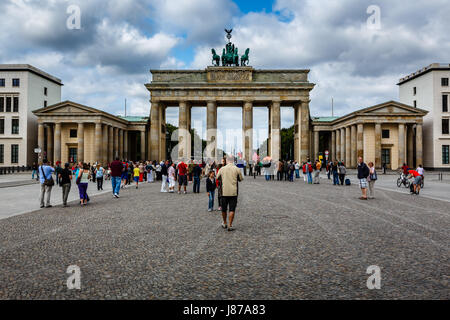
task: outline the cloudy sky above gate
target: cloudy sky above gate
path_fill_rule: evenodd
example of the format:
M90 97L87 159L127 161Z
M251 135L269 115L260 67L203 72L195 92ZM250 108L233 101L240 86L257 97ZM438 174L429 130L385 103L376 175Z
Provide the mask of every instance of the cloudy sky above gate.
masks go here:
M177 69L204 68L211 64L210 48L221 50L226 40L223 28L233 28L233 41L240 49L251 48L250 63L254 68L311 68L310 81L317 84L311 95L311 115L331 115L331 98L334 99L335 115L343 115L359 108L398 98L397 82L399 78L434 62L450 63L450 2L446 0L393 1L389 0L273 0L250 1L246 0L72 0L1 0L0 5L0 63L26 63L31 64L62 79L64 83L63 100L71 100L117 114L123 114L125 97L128 102L128 114L149 115L149 93L142 84L151 81L149 69ZM66 26L68 5L78 5L81 10L81 30L69 30ZM375 31L367 28L367 9L372 4L380 7L381 27ZM233 117L223 116L224 125L233 125ZM282 124L288 125L289 114L285 110Z

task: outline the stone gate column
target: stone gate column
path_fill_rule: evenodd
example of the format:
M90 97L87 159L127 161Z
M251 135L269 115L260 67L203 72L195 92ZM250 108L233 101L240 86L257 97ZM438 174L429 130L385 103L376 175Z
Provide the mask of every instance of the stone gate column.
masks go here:
M102 158L102 142L103 138L102 133L102 125L99 121L98 123L95 123L95 128L94 147L94 160L93 158L94 163L96 162L100 163Z
M57 122L59 123L55 123L54 138L54 158L55 162L58 161L63 161L61 151L61 123Z
M407 128L407 164L410 166L417 167L417 166L414 162L414 134L413 125L411 124L409 124Z
M253 150L253 101L245 101L243 106L242 113L242 117L243 131L242 135L243 139L243 153L244 159L248 162L252 160Z
M145 146L145 131L141 130L143 131L140 131L140 138L141 142L140 144L141 160L145 161L146 157ZM161 158L161 160L166 160L163 158Z
M53 155L54 152L53 147L54 140L53 133L53 126L52 124L48 124L47 127L47 159L54 165L53 160L54 162Z
M114 160L114 154L113 149L114 145L113 140L113 128L112 126L108 126L108 161L111 162Z
M376 123L375 126L375 168L377 169L381 169L382 166L381 161L381 142L382 134L381 125L380 123Z
M357 147L356 149L357 141L357 129L356 125L352 125L351 128L351 151L350 149L351 155L351 163L350 168L356 168L357 164Z
M310 159L313 161L319 157L319 131L314 131L314 150L313 159Z
M300 131L301 149L300 151L301 155L301 159L299 159L299 161L306 162L307 158L310 156L309 151L310 146L309 113L309 101L302 101L301 106L301 122Z
M421 165L423 165L424 167L423 156L423 125L421 124L417 124L416 127L416 166Z
M346 149L345 156L345 162L346 166L350 167L354 164L351 163L351 129L348 125L345 129L345 138L346 136L345 144L346 146L345 151Z
M328 160L333 161L336 159L336 135L335 131L332 131L331 134L331 150L332 148L330 155L331 159Z
M107 125L103 125L102 142L102 165L105 166L107 165L108 161L108 127Z
M398 125L398 167L402 167L405 162L405 125L401 123L399 124Z
M114 155L113 157L114 159L119 156L118 147L118 142L119 138L118 133L118 128L116 127L115 126L113 130L114 134L113 138L114 140L113 145Z
M119 157L122 161L124 159L123 150L123 129L119 129Z
M207 132L207 145L208 147L206 157L211 157L209 158L217 159L217 108L216 101L212 100L207 102L207 128L206 126Z
M191 160L191 137L189 129L190 129L190 109L189 105L187 101L179 101L179 133L178 154L179 158L182 158L186 160Z
M160 134L159 132L160 138L159 149L159 153L161 160L167 160L166 149L166 106L160 103L159 112L159 120L160 124L159 126Z
M346 141L345 128L341 128L340 130L341 140L341 147L340 145L341 153L341 158L338 160L346 161L345 157L346 149ZM344 164L347 165L347 163Z
M38 123L38 147L41 148L42 152L44 151L44 135L45 137L44 130L44 124L42 123Z
M78 162L84 162L84 123L80 122L82 123L78 123L78 128L77 132L78 140L77 161Z
M128 130L124 130L124 139L123 143L124 147L123 153L124 151L124 159L129 160L128 147ZM150 160L152 160L151 158ZM150 145L150 142L149 143Z
M357 127L357 158L362 157L364 157L364 134L363 129L364 131L364 125L362 124L358 124Z
M301 157L300 152L301 148L300 141L301 141L300 137L300 133L301 113L301 103L296 103L294 106L294 160L299 162L300 164L301 162Z
M340 161L341 155L341 137L340 129L336 130L336 159L334 160Z
M280 106L280 101L273 101L271 107L271 156L273 160L278 161L280 158L281 141L280 130L281 125Z
M159 153L160 149L159 150L160 138L160 118L159 120L160 113L159 111L160 105L159 101L153 100L151 101L150 124L150 156L151 160L161 161Z

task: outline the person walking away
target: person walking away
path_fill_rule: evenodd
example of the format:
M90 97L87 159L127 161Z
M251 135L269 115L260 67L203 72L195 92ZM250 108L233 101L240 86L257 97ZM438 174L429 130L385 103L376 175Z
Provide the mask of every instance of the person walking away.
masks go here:
M339 174L339 178L341 185L344 185L346 173L346 168L344 163L342 161L339 165L338 170Z
M375 198L374 193L374 185L377 179L377 175L373 161L368 163L369 170L368 185L369 193L368 197L369 199L373 199Z
M135 182L136 189L138 189L138 184L140 180L140 171L138 163L136 163L133 170L133 179Z
M331 168L333 177L333 185L339 185L339 176L338 172L339 168L338 163L336 160L331 164Z
M64 170L63 168L59 174L59 184L62 189L62 195L63 207L68 207L67 203L69 192L70 194L72 177L72 172L69 168L69 163L65 163Z
M202 170L198 164L195 164L195 165L193 169L193 192L196 193L200 193L200 179L202 172Z
M214 202L216 186L216 181L214 171L210 171L209 174L208 178L206 180L206 188L209 199L208 206L208 212L210 212L214 210Z
M175 170L175 165L173 162L169 167L168 171L169 181L169 191L170 193L174 193L175 183L176 185Z
M283 169L284 181L288 181L289 179L289 161L285 160L283 163Z
M161 192L168 192L167 188L168 172L168 161L164 162L166 163L162 162L161 169L162 184L161 185Z
M222 214L223 222L222 227L228 229L228 231L234 231L233 222L235 214L237 204L238 196L238 182L243 181L243 177L241 171L234 164L234 159L232 155L228 155L227 160L227 165L221 168L219 171L217 178L222 180ZM229 208L229 214L228 225L227 222L227 211Z
M326 168L328 180L332 179L330 178L331 174L331 166L330 162L327 162Z
M184 194L188 193L187 192L186 190L187 184L187 166L182 160L178 165L178 194L182 193L181 192L181 188L182 184L184 188Z
M88 164L84 163L82 168L80 168L77 178L77 182L78 186L81 205L82 206L88 205L87 204L88 200L87 191L88 185L90 178L90 169Z
M295 175L296 179L299 179L300 177L300 166L298 162L296 160L295 162L295 166L294 164L295 170Z
M51 193L54 182L52 176L52 175L55 171L55 169L50 166L47 159L43 159L43 164L39 167L40 191L40 208L44 208L44 197L46 198L45 205L46 209L52 207L50 203Z
M360 188L362 192L362 196L358 199L364 200L367 200L367 191L368 183L367 179L370 173L370 171L368 167L363 161L362 157L358 157L357 176L358 180L359 178Z
M59 185L59 180L58 178L62 170L60 161L58 161L56 162L55 173L56 178L57 176L56 180L56 184Z
M123 167L124 167L122 162L121 161L120 162L118 157L117 156L113 162L112 162L110 166L111 170L111 177L112 191L113 195L115 198L119 198L120 189L121 185L121 178Z
M122 167L121 180L121 189L124 189L126 187L128 179L128 163L126 162L122 162L123 168Z
M143 163L141 161L139 164L138 162L139 173L140 171L139 178L139 182L143 182L144 180L144 175L145 167Z
M294 161L291 161L288 168L289 180L291 182L295 181L294 180L294 176L295 166L293 162Z
M100 164L97 164L96 171L95 169L95 174L96 178L97 186L98 191L103 190L103 183L104 171L103 166L102 168Z
M277 164L277 181L281 181L282 179L283 162L281 160L281 158Z

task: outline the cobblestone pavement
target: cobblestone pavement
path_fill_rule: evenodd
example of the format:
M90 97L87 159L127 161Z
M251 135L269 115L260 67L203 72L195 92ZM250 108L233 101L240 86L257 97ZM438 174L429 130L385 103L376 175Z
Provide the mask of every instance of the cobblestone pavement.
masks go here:
M92 197L90 206L83 208L75 206L66 209L55 207L0 220L0 299L425 299L449 299L449 246L450 212L448 203L394 192L379 190L375 200L360 201L358 187L336 187L325 181L319 185L306 185L301 182L266 182L261 178L245 180L241 185L235 232L227 232L220 227L220 212L207 213L207 194L160 194L158 184L144 185L138 189L130 188L123 191L120 199L113 199L110 193ZM369 290L366 285L367 277L366 270L371 264L381 267L381 290ZM81 290L68 290L66 268L74 264L81 268Z

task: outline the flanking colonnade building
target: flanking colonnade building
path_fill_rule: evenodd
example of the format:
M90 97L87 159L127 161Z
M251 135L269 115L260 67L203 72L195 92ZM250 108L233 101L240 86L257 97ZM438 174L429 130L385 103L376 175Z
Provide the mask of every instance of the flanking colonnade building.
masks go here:
M253 107L267 107L269 118L267 154L274 159L280 159L281 141L281 107L294 107L294 160L301 161L312 160L328 151L329 159L344 161L348 167L356 167L357 157L362 156L366 162L373 161L379 169L384 162L388 168L396 169L406 162L411 166L421 164L423 160L422 123L427 111L394 101L359 110L339 118L321 117L310 117L310 91L315 87L308 79L309 70L258 70L251 67L221 67L215 66L200 70L151 70L153 80L145 85L150 94L151 109L149 117L118 117L96 109L68 101L59 103L34 111L38 119L38 144L49 159L53 161L71 162L76 161L108 163L116 157L134 160L163 160L172 156L167 154L166 121L165 116L167 107L179 107L179 122L178 143L175 158L192 159L190 128L191 128L191 107L206 107L207 141L209 146L207 157L220 159L217 149L217 107L242 107L242 152L244 160L251 161L256 148L253 144Z

